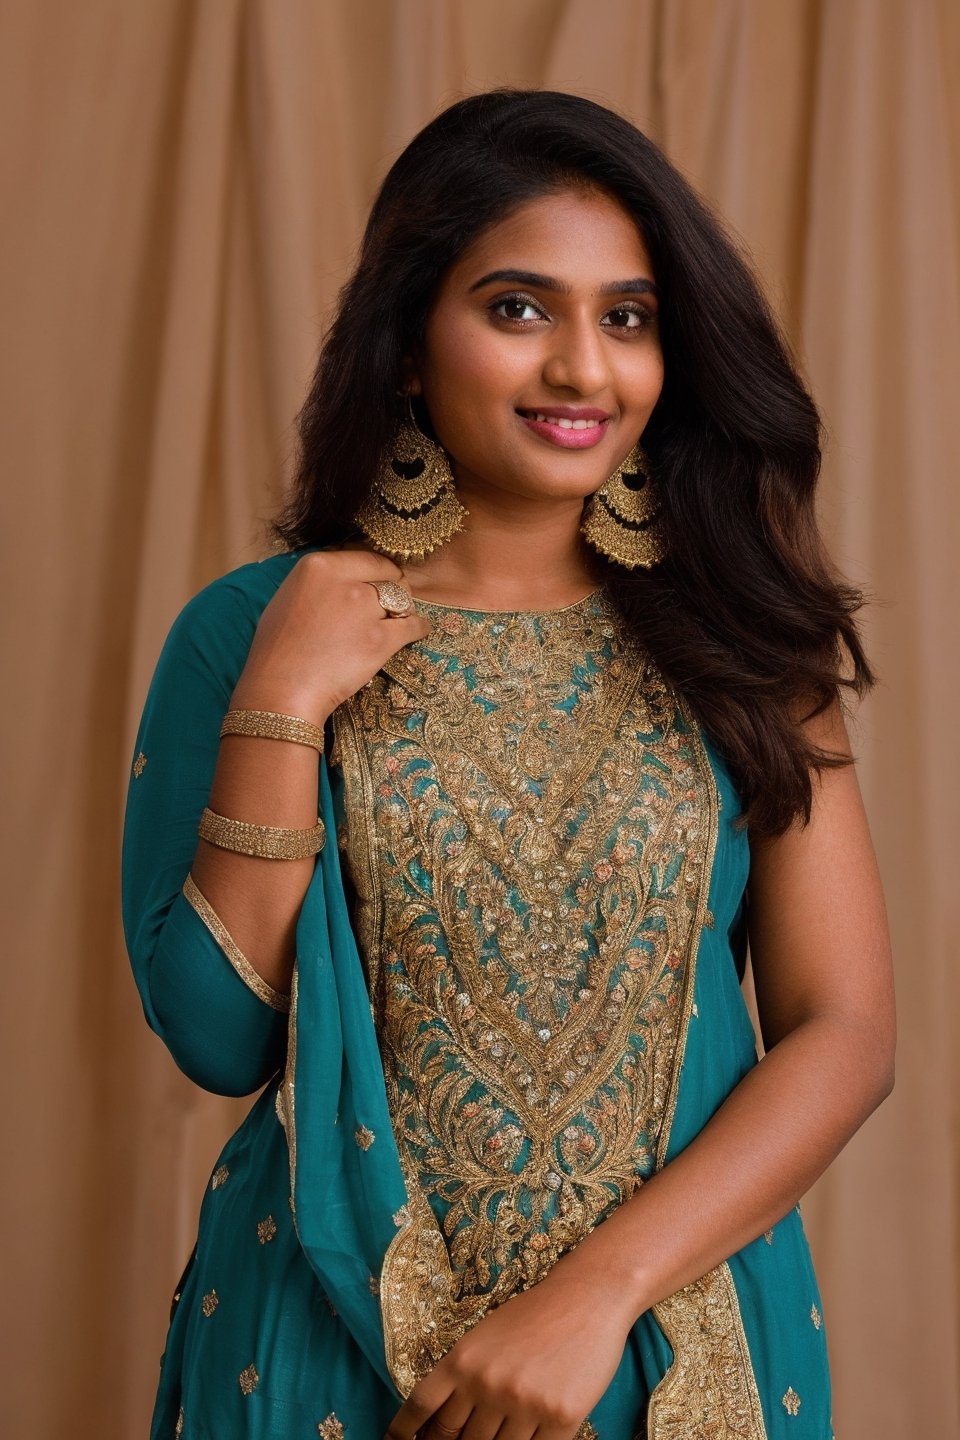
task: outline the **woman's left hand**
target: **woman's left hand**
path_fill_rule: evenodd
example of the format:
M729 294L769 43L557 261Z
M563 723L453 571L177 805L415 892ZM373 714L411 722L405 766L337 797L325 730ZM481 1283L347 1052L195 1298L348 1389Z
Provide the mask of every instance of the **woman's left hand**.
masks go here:
M634 1316L599 1275L589 1274L575 1250L559 1261L542 1281L487 1313L415 1387L389 1427L386 1440L451 1440L458 1435L464 1440L539 1440L570 1440L608 1387L619 1364Z

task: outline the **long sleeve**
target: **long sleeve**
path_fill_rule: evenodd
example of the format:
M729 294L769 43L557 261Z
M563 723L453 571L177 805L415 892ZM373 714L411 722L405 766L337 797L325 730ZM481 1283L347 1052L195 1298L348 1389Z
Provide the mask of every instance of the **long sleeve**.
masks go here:
M290 553L239 568L205 588L184 607L170 630L152 678L136 741L125 814L122 868L122 917L128 952L147 1021L166 1044L179 1067L202 1088L225 1095L246 1095L261 1087L283 1064L287 1034L286 1000L257 977L193 882L190 872L201 814L210 794L219 747L219 727L248 652L261 611L299 556Z

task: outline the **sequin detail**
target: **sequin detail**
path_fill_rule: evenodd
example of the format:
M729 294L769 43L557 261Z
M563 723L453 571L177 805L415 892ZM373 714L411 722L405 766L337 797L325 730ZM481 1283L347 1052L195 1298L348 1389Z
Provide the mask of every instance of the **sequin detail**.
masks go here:
M345 1432L343 1424L332 1411L324 1420L318 1423L317 1430L322 1440L343 1440Z
M241 1390L244 1395L249 1395L257 1388L260 1378L258 1373L254 1364L249 1364L240 1374L239 1379L239 1383Z
M210 1184L212 1190L216 1190L224 1185L229 1178L230 1173L228 1168L225 1164L218 1167L212 1175Z
M132 767L134 778L140 778L147 764L147 757L141 750L136 757Z
M255 971L226 928L216 912L203 895L189 873L183 885L183 894L206 926L229 962L245 985L261 1000L270 1007L283 1013L289 1010L289 996L274 989Z
M375 1139L375 1133L362 1124L354 1131L354 1138L357 1145L361 1150L365 1151L369 1150Z
M260 1244L264 1245L270 1242L275 1236L277 1232L277 1226L271 1213L257 1224L257 1234Z
M208 1318L213 1315L219 1303L219 1298L215 1289L202 1296L201 1307L204 1317Z
M810 1312L810 1317L814 1327L818 1330L822 1327L822 1317L815 1302L813 1303Z
M788 1389L782 1398L782 1403L788 1414L792 1417L798 1416L801 1405L801 1400L798 1394L794 1391L792 1387L788 1387Z
M675 1100L673 1084L689 1014L691 959L704 918L716 799L712 775L694 726L601 591L564 611L515 614L442 610L431 635L392 656L371 683L334 712L331 763L340 766L344 790L342 840L384 1063L391 1113L410 1199L382 1271L381 1294L391 1369L407 1391L494 1301L531 1284L656 1169Z

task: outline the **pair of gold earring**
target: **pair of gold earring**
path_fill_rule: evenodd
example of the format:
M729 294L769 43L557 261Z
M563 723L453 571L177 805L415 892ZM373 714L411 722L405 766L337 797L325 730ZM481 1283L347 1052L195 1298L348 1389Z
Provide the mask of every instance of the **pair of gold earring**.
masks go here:
M401 561L418 562L461 530L468 513L457 496L447 453L417 426L409 394L407 398L409 418L401 423L389 454L382 460L372 492L355 517L358 525L376 549ZM664 559L665 545L648 459L638 442L600 489L587 499L580 530L584 537L599 553L627 568L650 568Z

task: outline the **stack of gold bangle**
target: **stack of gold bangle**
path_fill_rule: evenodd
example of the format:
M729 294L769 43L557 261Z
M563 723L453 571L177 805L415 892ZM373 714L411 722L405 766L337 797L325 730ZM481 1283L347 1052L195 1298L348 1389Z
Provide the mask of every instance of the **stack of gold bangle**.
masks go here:
M300 859L314 856L323 848L326 833L323 820L319 816L317 825L303 830L259 825L227 818L206 807L203 812L198 833L201 838L219 847L249 856L268 859Z
M324 747L324 733L322 728L302 718L275 712L242 709L228 710L220 728L220 738L229 735L238 735L289 741L313 747L322 753Z
M232 819L218 814L208 807L203 810L198 833L201 838L218 847L253 857L269 859L302 859L316 855L323 847L325 840L325 826L320 816L316 825L304 830L260 825ZM312 747L322 753L324 746L324 733L322 728L300 717L267 711L236 709L227 711L221 724L220 736L237 735L288 741Z

